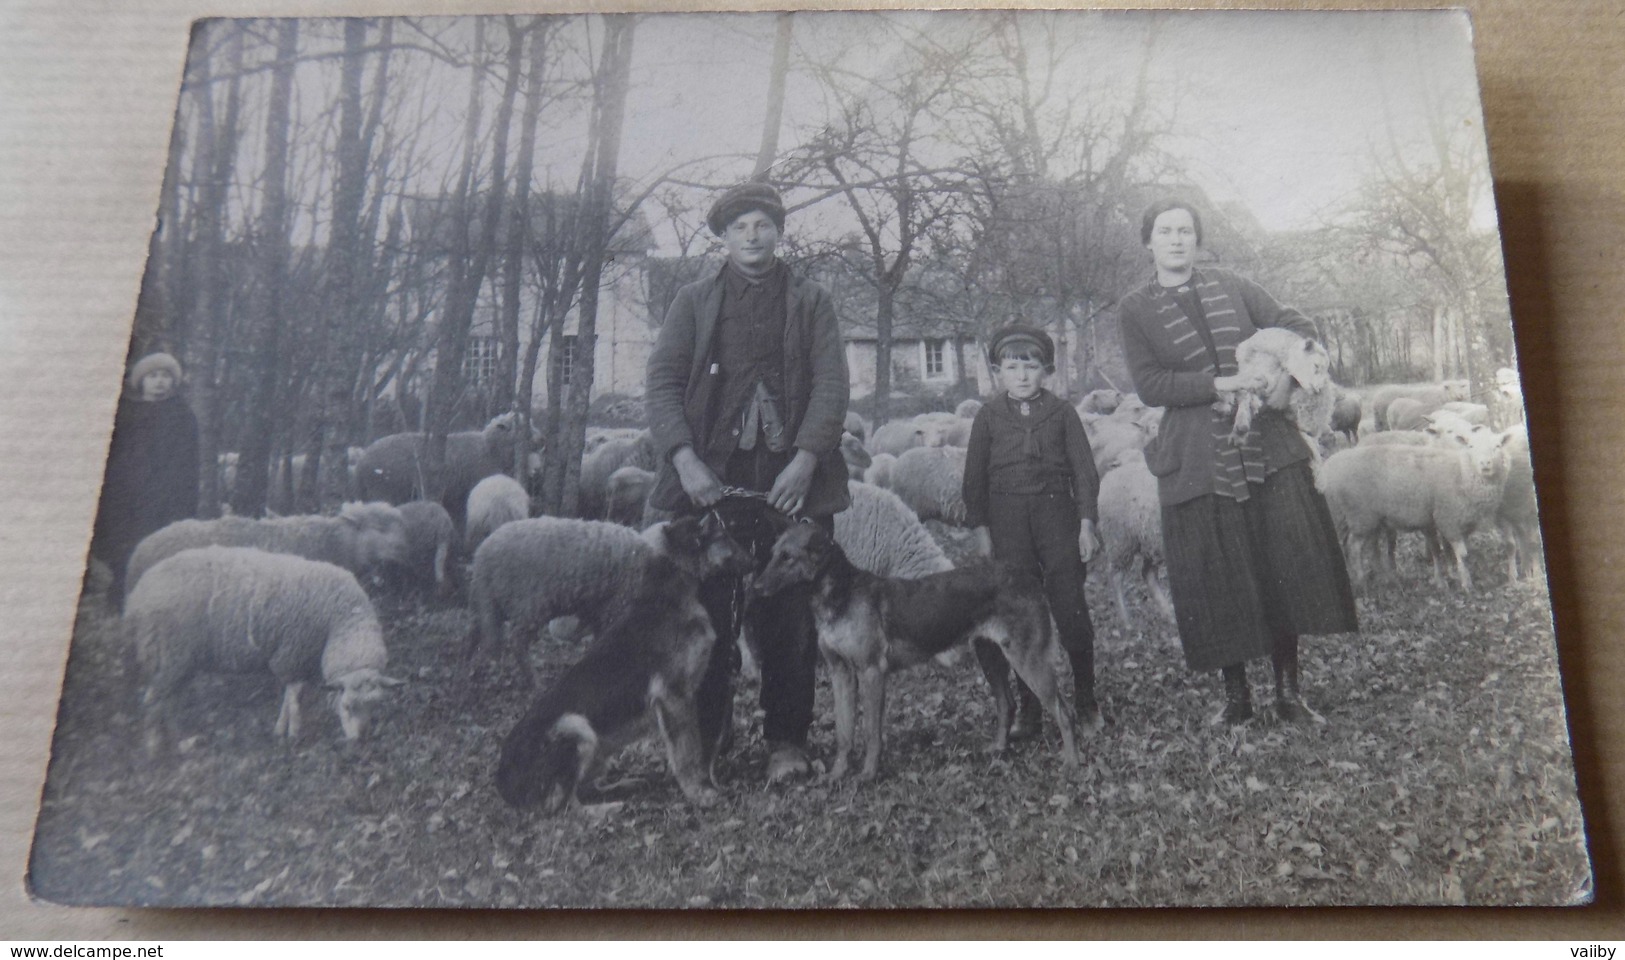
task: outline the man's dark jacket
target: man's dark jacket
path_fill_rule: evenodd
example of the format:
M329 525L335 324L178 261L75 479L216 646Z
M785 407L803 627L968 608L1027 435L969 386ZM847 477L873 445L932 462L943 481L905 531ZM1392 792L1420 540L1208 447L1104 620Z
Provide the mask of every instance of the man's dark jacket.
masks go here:
M670 460L673 453L684 444L691 444L720 478L725 464L709 443L713 429L734 429L738 424L717 422L716 332L724 293L724 280L721 271L716 276L681 287L668 311L648 363L645 402L653 440L660 457L660 472L649 502L659 510L680 510L690 504ZM831 297L820 285L792 274L788 281L783 357L786 424L796 448L816 454L819 462L802 514L827 517L850 505L846 466L839 447L849 396L850 386L844 346Z

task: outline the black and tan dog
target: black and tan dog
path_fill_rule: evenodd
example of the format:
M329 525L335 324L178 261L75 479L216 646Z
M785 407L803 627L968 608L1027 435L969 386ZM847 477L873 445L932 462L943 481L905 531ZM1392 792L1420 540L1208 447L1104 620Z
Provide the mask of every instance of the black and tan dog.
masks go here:
M670 767L686 797L705 806L716 799L697 720L695 697L717 637L697 594L701 577L718 572L742 573L751 569L751 558L714 514L671 521L664 528L665 552L651 558L630 604L604 630L585 655L534 703L505 740L495 781L502 797L515 808L542 805L552 813L576 800L578 788L592 782L605 762L627 744L647 733L652 720L665 741Z
M998 720L992 750L1001 754L1007 746L1013 706L1008 683L1010 666L1024 680L1059 723L1067 765L1079 762L1070 708L1061 697L1053 663L1060 653L1041 583L997 564L951 570L917 579L885 579L856 568L829 534L810 524L795 524L775 542L772 559L753 585L754 592L768 596L794 582L812 583L811 603L820 650L831 673L838 749L829 774L838 778L847 774L861 701L864 717L864 780L877 776L881 760L886 673L916 665L967 639L973 639L980 663L994 692Z

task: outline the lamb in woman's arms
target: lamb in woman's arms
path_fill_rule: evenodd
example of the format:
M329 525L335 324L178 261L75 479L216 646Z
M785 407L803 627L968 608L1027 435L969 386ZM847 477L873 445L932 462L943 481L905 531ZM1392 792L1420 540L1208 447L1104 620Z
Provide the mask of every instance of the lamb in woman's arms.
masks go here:
M1221 394L1221 399L1235 404L1232 436L1238 440L1252 429L1252 419L1262 407L1280 411L1296 425L1307 441L1312 454L1317 487L1320 483L1320 461L1317 437L1329 429L1336 393L1329 374L1330 358L1325 348L1317 342L1284 328L1266 328L1255 333L1237 347L1238 377L1250 384L1232 395Z

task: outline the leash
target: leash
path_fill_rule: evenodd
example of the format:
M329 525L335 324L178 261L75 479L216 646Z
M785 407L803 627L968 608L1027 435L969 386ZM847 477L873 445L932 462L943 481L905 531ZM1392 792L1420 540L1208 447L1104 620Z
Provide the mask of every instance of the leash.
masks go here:
M768 493L737 486L722 485L722 498L748 499L757 500L768 504L769 508L777 512L782 512L768 502ZM793 514L781 514L800 523L811 523L810 518ZM712 513L716 513L713 506Z

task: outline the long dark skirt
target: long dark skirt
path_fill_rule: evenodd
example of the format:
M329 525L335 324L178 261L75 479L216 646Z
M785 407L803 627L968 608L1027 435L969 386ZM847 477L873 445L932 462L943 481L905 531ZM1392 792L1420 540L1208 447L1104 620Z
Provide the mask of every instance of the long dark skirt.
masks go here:
M1190 669L1209 670L1269 655L1281 636L1350 632L1358 629L1352 590L1333 521L1323 496L1315 489L1307 460L1272 473L1263 484L1251 485L1249 500L1242 502L1214 494L1161 509L1170 586L1181 642Z

